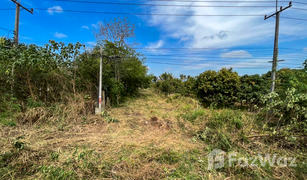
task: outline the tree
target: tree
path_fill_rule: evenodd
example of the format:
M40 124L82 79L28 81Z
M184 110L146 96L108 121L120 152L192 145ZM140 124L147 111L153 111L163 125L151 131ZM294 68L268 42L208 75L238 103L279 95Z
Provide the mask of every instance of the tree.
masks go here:
M100 46L108 46L112 45L118 49L112 48L113 51L117 51L117 53L121 53L124 47L125 48L129 48L136 44L135 33L135 25L132 23L130 21L127 17L123 18L117 17L117 18L106 20L103 21L105 22L99 22L98 28L97 30L93 30L93 34L95 35L96 40ZM122 69L121 64L123 60L122 58L118 58L114 65L115 77L115 81L120 81L121 77L121 71L118 69Z
M142 54L136 52L134 49L120 46L117 44L107 41L106 40L103 49L104 54L103 63L102 86L102 90L106 92L106 96L110 97L113 104L116 103L118 104L121 98L130 95L137 93L139 88L144 88L148 87L152 80L152 76L147 74L147 68L144 64L144 59ZM89 56L87 52L87 54L82 55L81 61L77 64L78 68L79 76L86 81L88 85L83 84L82 89L87 89L87 86L90 86L92 90L96 91L97 87L99 68L99 63L100 61L98 57ZM122 60L121 65L116 69L114 68L118 63L116 59L119 56ZM117 76L118 70L121 74L121 78L117 80ZM97 52L95 48L89 54L94 54Z
M112 19L102 21L104 22L99 22L98 28L97 30L93 30L93 33L98 43L102 45L107 41L114 43L120 42L119 43L120 46L126 46L130 47L136 44L135 39L135 25L132 23L130 21L127 17L123 18L123 19L119 17Z

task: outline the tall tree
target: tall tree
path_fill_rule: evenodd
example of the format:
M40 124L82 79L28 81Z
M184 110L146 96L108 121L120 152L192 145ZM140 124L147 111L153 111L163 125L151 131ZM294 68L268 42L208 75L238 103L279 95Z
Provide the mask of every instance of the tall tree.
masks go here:
M128 17L122 18L118 17L112 19L104 20L103 22L99 22L98 27L98 29L94 29L93 32L98 43L102 45L103 45L106 40L113 43L119 43L120 46L126 46L130 47L136 44L135 33L135 24L131 23Z
M97 30L93 29L93 33L95 36L96 40L100 46L103 46L107 44L107 42L110 42L114 44L120 48L124 47L128 48L131 47L136 44L135 33L135 26L127 17L123 18L118 17L116 18L111 19L107 20L102 21L104 22L99 22L98 28ZM121 78L121 74L119 70L121 65L122 60L120 57L119 59L115 59L115 64L114 68L115 72L115 80L119 82Z

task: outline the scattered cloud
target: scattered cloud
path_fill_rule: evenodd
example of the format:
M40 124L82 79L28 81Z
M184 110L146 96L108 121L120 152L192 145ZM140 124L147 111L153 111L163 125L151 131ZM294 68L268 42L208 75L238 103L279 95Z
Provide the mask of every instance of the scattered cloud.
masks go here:
M91 46L96 46L98 44L95 42L90 41L85 43L88 45Z
M22 36L22 34L20 38L26 40L34 40L31 38L26 36Z
M197 48L205 48L216 47L229 48L238 46L259 45L263 45L263 43L273 43L274 35L274 28L275 24L273 19L264 22L263 17L253 16L213 16L209 17L195 16L156 16L152 15L148 20L148 25L150 26L157 27L165 37L169 37L180 40L184 42L184 47ZM151 14L163 14L166 12L170 14L212 15L230 15L267 14L272 14L272 9L245 8L241 8L239 12L237 8L222 8L218 7L206 8L206 12L201 8L164 6L160 7L151 7ZM288 41L289 37L293 40L307 38L307 34L305 32L307 25L292 20L282 19L283 23L280 24L280 41ZM191 5L207 5L205 6L215 5L214 2L199 2L191 1L184 4L188 6ZM304 16L302 12L296 11L293 15L296 17L300 17ZM189 37L188 41L183 41L185 37ZM167 2L167 4L171 4L171 2Z
M225 59L230 58L236 58L240 59L241 57L241 59L246 58L251 58L252 56L253 55L248 52L243 50L240 50L236 51L226 52L221 54L221 58Z
M169 72L173 70L173 68L165 68L164 71Z
M144 47L149 49L145 50L148 52L146 53L153 54L165 54L167 50L163 49L158 49L160 48L165 44L163 40L159 40L159 41L151 43L147 43L150 45Z
M183 37L179 39L181 40L178 42L184 42L189 40L191 38L187 37Z
M60 33L56 32L54 36L54 37L59 38L67 38L68 36L62 33Z
M217 34L216 34L208 36L204 36L203 38L207 40L213 40L217 38L221 40L226 39L228 36L228 31L221 31Z
M264 57L266 58L257 58L248 60L244 60L236 62L228 62L227 60L221 61L218 63L205 62L192 64L185 66L184 65L184 69L189 70L197 70L201 69L206 70L211 69L218 70L222 68L247 68L245 69L252 68L259 68L259 67L264 68L268 68L272 67L267 64L269 57Z
M48 8L47 12L51 15L53 15L55 13L62 13L63 12L63 8L62 10L61 6L54 6L49 8Z
M87 26L82 26L82 29L89 29L89 27Z
M146 46L146 48L160 48L164 45L164 41L162 40L160 40L154 43L149 43L149 46Z
M185 66L184 65L184 69L189 70L193 70L204 69L208 68L207 69L212 67L212 64L210 63L196 63L198 64L193 64Z
M96 29L98 29L99 25L99 24L103 23L100 21L95 24L91 24L92 27Z

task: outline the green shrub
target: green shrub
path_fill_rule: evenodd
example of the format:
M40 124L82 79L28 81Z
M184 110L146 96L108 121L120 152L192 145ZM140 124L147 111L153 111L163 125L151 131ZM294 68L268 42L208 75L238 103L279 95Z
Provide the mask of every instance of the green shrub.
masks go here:
M238 95L240 83L240 78L237 72L233 72L232 69L226 69L224 68L219 71L218 72L209 70L202 73L197 77L196 83L197 89L197 93L198 97L202 99L204 101L209 101L218 104L222 104L223 106L233 104L233 103L238 101L239 99Z

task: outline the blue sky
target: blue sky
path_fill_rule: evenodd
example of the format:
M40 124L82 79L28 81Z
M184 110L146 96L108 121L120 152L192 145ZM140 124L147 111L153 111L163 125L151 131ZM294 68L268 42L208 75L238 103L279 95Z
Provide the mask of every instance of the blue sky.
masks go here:
M29 8L41 8L50 10L35 10L33 15L22 9L20 17L20 42L42 45L46 43L51 39L68 43L80 42L90 46L96 43L92 31L97 27L97 23L105 19L128 16L132 22L136 24L136 37L139 44L136 48L147 56L146 64L149 68L149 72L158 75L164 72L169 72L177 76L184 74L195 76L209 69L218 70L224 67L233 67L240 75L249 74L262 74L270 70L271 64L267 62L272 59L275 21L274 17L264 21L264 16L272 14L275 10L274 3L247 3L238 3L184 2L154 1L132 1L91 0L91 1L128 3L203 6L272 6L270 7L247 7L243 8L203 7L161 6L119 5L64 2L49 0L44 1L32 0L21 0L22 4ZM307 57L307 21L280 18L279 59L287 60L279 64L278 68L288 67L293 68L299 67ZM285 10L280 17L288 17L306 19L307 10L298 10L293 8L307 8L307 3L301 4L294 2L292 9ZM15 10L0 10L0 16L5 18L0 21L0 27L14 30ZM126 15L87 13L79 13L52 11L53 9L62 10L70 10L131 13L141 13L152 14L147 16L137 15ZM246 15L250 14L263 16L233 16L229 17L213 16L157 16L153 14L183 14L234 15ZM15 8L14 3L9 0L1 0L0 9ZM12 32L0 28L0 36L13 36ZM283 2L278 5L285 7L288 3Z

